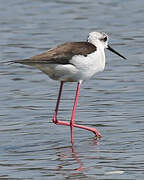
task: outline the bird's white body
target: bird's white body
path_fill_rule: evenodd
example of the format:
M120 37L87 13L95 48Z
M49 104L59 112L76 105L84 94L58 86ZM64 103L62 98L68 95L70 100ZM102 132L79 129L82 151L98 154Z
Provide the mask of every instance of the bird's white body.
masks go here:
M89 35L88 42L89 42L98 48L97 49L95 52L94 52L86 56L80 55L75 55L69 60L70 64L35 64L35 67L39 68L42 71L46 74L52 79L67 82L81 82L89 79L97 73L103 71L105 66L105 60L104 45L101 41L97 40L97 36L100 35L96 32L91 32ZM95 36L96 34L96 38L95 40Z
M104 70L105 64L105 56L104 51L105 50L101 51L98 50L93 53L88 55L85 57L81 55L75 55L70 61L71 64L63 64L65 65L57 64L40 64L34 65L38 68L45 73L49 75L50 78L61 81L68 82L66 81L73 82L84 81L90 78L96 74L98 72L100 72Z
M104 70L105 66L105 54L104 49L106 48L120 56L125 59L127 59L126 58L111 48L108 44L108 37L105 33L101 32L90 32L88 36L87 42L75 42L65 43L60 45L55 48L51 49L46 52L32 57L28 59L20 60L14 62L19 63L20 63L36 67L46 74L51 78L55 80L58 80L62 82L81 82L89 79L95 75L95 74Z

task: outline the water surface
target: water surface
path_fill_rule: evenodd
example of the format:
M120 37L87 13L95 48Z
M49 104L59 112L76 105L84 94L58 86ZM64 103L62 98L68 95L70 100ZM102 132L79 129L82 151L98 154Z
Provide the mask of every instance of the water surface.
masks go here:
M0 111L0 178L28 179L44 180L47 179L74 179L79 180L88 179L93 180L97 179L137 180L142 180L144 176L144 108L144 52L143 48L144 40L144 23L143 19L144 15L144 1L126 0L128 1L108 0L90 0L62 0L44 1L20 0L10 1L6 0L0 2ZM42 52L48 49L66 41L79 41L86 40L89 31L94 30L107 32L110 37L110 44L117 50L128 58L127 62L107 51L106 50L107 62L105 71L83 84L80 95L76 116L77 123L87 125L93 127L97 127L103 136L101 140L97 141L94 137L92 133L82 130L75 129L75 142L74 147L71 146L70 139L70 131L68 127L57 126L52 123L52 117L58 92L59 83L51 80L45 75L38 70L21 65L9 64L4 63L10 60L14 60L26 58ZM64 87L64 91L59 113L59 119L69 121L75 93L76 83L67 83Z

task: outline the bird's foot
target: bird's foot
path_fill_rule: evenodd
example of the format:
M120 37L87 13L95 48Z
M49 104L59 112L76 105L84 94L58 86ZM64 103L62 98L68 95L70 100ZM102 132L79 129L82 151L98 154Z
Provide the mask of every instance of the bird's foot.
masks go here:
M96 138L102 138L102 136L99 132L99 131L95 129L93 132L95 134Z

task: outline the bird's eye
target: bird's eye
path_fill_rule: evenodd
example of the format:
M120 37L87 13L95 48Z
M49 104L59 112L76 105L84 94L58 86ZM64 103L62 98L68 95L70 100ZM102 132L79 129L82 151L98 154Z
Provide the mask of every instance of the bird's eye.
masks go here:
M104 37L103 40L105 43L107 41L107 37Z

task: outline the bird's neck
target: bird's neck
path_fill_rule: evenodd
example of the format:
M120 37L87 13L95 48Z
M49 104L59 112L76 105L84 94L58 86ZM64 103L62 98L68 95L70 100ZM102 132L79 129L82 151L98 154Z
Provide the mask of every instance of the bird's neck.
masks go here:
M100 54L101 58L100 59L103 66L104 68L105 66L105 57L104 46L103 45L99 43L97 46L97 50L99 53L97 54Z
M94 45L95 47L96 45L97 50L101 55L102 59L101 57L102 64L106 65L105 64L105 59L104 46L99 40L93 40L92 38L88 38L88 42Z
M94 47L95 45L97 49L98 48L104 51L104 45L98 40L94 40L90 38L88 38L88 42L94 45Z

